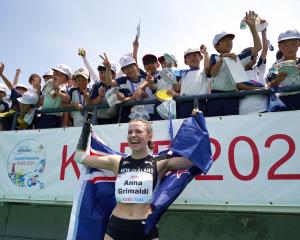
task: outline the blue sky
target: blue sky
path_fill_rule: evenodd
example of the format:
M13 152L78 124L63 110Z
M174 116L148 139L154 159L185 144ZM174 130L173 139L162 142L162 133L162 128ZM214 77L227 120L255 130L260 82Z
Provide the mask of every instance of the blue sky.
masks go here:
M89 60L95 69L100 61L99 54L106 52L110 59L116 63L122 55L131 51L138 21L141 20L141 30L139 60L145 53L153 53L159 56L165 52L172 53L178 58L180 68L186 68L183 62L183 52L190 47L198 47L203 43L207 45L210 54L215 52L212 44L212 40L215 34L224 30L236 34L233 52L239 52L246 47L251 46L252 40L249 30L239 30L239 24L247 10L255 10L260 16L268 21L268 36L277 51L277 37L280 32L293 28L299 28L299 20L300 0L294 0L242 0L213 0L154 0L150 1L136 0L111 0L107 1L95 0L30 0L26 1L16 0L1 0L1 13L0 17L1 29L0 61L5 63L5 74L12 81L16 68L21 68L20 82L27 84L28 78L31 73L42 74L50 68L62 63L68 64L74 70L84 65L77 53L77 48L82 47L87 50ZM268 56L269 64L274 61L274 52Z

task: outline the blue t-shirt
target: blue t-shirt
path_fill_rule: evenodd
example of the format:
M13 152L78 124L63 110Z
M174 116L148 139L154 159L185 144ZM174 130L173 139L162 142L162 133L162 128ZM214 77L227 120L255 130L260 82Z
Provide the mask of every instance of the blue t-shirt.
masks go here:
M12 102L11 108L9 108L17 111L19 111L20 110L19 105L19 103L17 99L18 98L22 97L22 94L18 93L15 89L14 87L12 90L11 88L11 93L10 98Z
M90 99L92 100L99 96L99 89L102 87L106 89L107 92L110 88L111 90L111 85L110 87L106 87L104 83L99 81L98 81L94 83L92 87Z

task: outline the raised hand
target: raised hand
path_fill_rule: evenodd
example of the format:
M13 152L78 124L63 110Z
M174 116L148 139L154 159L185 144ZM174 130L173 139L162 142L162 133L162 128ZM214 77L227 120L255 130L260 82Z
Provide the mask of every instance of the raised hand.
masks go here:
M107 68L111 69L111 64L106 54L104 53L102 54L105 56L99 55L102 59L103 61L103 65Z
M253 27L255 27L257 16L258 18L258 13L257 15L254 11L250 11L247 13L246 11L245 21L250 28Z
M192 115L195 116L198 114L196 113L201 113L203 112L198 109L199 108L194 108L192 111Z
M3 75L4 70L5 66L4 63L1 62L0 67L0 75Z
M87 56L86 55L86 50L83 48L79 48L78 51L78 55L82 56L83 57Z
M207 50L207 49L206 45L202 44L200 46L200 53L203 54L203 55L208 53Z

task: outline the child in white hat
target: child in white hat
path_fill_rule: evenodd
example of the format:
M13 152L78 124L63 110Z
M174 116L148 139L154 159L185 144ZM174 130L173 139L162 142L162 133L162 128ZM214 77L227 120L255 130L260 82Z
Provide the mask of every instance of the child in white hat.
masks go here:
M21 130L26 129L32 129L33 127L35 116L36 105L38 102L39 98L37 94L34 90L28 90L21 97L17 99L19 103L20 109L20 113L17 119L17 129Z

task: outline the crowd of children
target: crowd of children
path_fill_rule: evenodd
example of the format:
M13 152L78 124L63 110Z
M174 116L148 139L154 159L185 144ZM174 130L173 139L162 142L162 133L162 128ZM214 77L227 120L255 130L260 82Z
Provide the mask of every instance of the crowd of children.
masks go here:
M87 58L87 52L83 49L79 49L79 54L82 58L84 66L73 72L67 64L60 64L53 67L42 76L44 84L38 74L32 74L28 79L29 87L18 83L18 78L21 70L17 68L14 80L10 81L4 74L5 67L3 63L0 64L0 76L4 83L0 87L0 130L11 130L15 114L17 114L17 129L34 129L76 126L82 126L87 105L104 104L110 107L98 108L97 115L98 124L107 124L116 123L119 117L121 122L127 122L131 119L139 117L149 120L161 120L170 117L187 118L196 103L190 98L176 101L176 97L228 93L233 93L239 91L292 86L300 85L300 60L297 56L297 52L300 45L300 33L296 30L288 30L278 35L278 57L267 73L266 62L269 47L267 36L267 22L260 19L257 24L257 14L252 11L248 11L243 22L248 25L253 39L253 46L245 48L241 53L237 54L232 52L235 35L231 33L223 32L216 34L212 41L214 47L217 53L209 56L206 45L201 44L199 48L189 48L184 53L184 62L189 69L178 69L177 60L173 54L166 53L159 57L149 53L142 57L143 69L137 64L139 44L138 37L133 41L133 53L123 55L119 62L120 67L119 71L106 55L101 56L102 60L97 69L98 73L93 70ZM207 117L241 114L259 113L268 111L269 96L265 95L253 95L242 97L233 96L229 97L208 98L197 101L197 105ZM278 101L282 101L285 110L300 110L300 91L293 92L281 92L278 96ZM246 80L236 81L228 62L232 60L245 71ZM153 104L125 106L119 111L119 103L130 101L141 101L147 99L157 99L164 101L164 105L157 101ZM57 112L54 108L71 108L77 109L71 112ZM37 109L52 109L46 113L36 114ZM204 69L200 69L200 61L203 61Z

